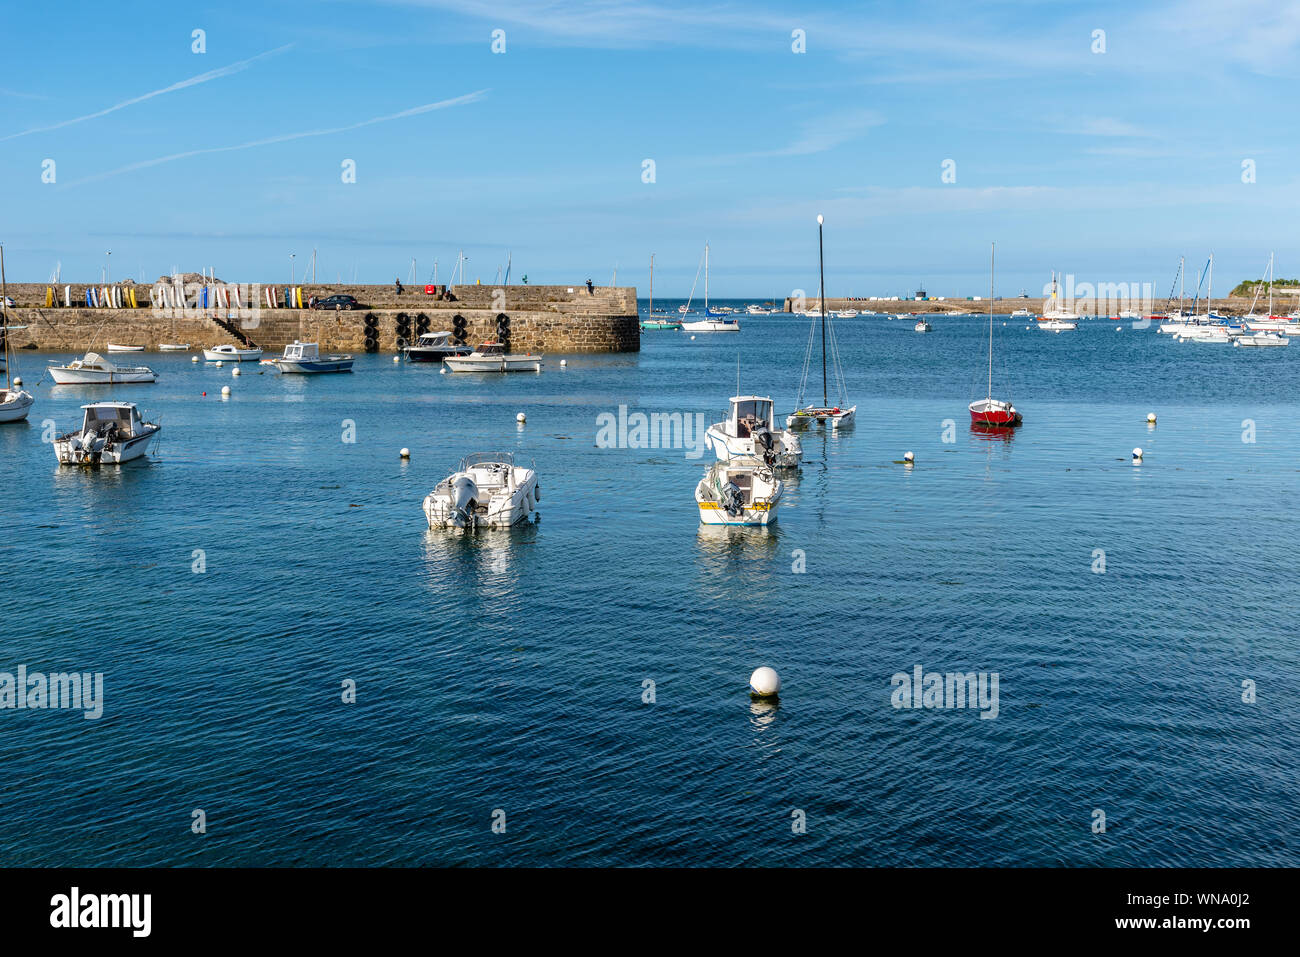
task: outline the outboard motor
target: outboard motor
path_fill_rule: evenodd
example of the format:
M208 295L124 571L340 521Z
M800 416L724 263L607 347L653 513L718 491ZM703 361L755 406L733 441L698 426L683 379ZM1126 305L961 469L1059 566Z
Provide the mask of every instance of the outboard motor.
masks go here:
M474 505L478 497L479 492L477 486L472 479L465 475L461 475L452 481L449 492L451 512L456 524L461 527L471 526L474 522Z
M721 488L721 504L725 512L733 518L739 516L743 510L743 495L739 487L731 481Z
M773 465L776 459L776 453L774 447L774 437L769 429L763 425L754 429L752 433L755 443L756 449L760 451L762 460L769 466Z

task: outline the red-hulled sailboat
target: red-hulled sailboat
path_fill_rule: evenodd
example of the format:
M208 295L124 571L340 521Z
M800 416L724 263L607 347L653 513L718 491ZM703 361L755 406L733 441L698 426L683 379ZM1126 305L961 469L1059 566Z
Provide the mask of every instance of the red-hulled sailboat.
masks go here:
M991 247L990 268L988 369L988 383L986 397L975 401L969 405L972 427L982 429L1002 429L1015 428L1022 424L1022 416L1010 402L992 398L993 321L993 293L994 257L995 247Z

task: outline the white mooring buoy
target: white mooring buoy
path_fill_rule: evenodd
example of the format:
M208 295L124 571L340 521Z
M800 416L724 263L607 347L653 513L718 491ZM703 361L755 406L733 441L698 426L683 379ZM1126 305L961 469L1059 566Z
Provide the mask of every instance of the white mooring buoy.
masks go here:
M1141 462L1143 455L1143 450L1139 447L1135 447L1132 452L1132 459L1135 464Z
M1157 415L1153 412L1149 412L1145 420L1150 424L1154 425L1157 421Z
M229 386L223 386L221 394L224 397L231 395L231 390Z
M516 417L516 422L523 425L526 421L526 416L524 412L519 412Z
M566 367L567 365L567 360L565 359L561 359L560 362L560 366L562 367Z
M232 368L232 377L237 377L241 375L240 367L237 365Z
M403 447L400 451L400 457L403 459L410 459L410 451L408 447Z
M23 381L21 377L13 377L13 385L16 387L20 387L23 385Z
M199 357L196 355L191 357L191 361L192 363L196 363L199 361Z
M215 364L216 368L220 368L224 365L223 360L217 360Z
M781 684L779 676L775 670L769 667L763 666L753 672L750 679L750 693L753 698L776 698L779 694Z
M696 337L695 335L691 335L690 339L693 341L694 341Z
M911 451L907 451L904 455L903 460L906 464L910 465L914 463L914 453Z

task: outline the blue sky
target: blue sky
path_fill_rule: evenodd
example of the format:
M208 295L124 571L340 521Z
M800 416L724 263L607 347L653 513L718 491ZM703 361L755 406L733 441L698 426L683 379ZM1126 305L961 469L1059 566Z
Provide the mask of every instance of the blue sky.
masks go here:
M222 279L283 282L317 250L320 280L406 281L415 256L424 282L437 258L443 282L463 248L470 278L490 282L511 251L514 275L537 283L618 282L645 290L653 251L657 294L686 295L706 240L711 244L713 295L765 298L816 287L816 213L826 214L827 290L842 295L897 295L924 283L932 295L982 294L987 288L988 242L998 241L999 294L1040 290L1054 268L1091 282L1152 281L1163 298L1182 254L1193 271L1214 250L1216 289L1259 274L1273 250L1279 277L1300 275L1292 228L1300 192L1293 93L1300 66L1300 6L1271 2L1105 3L651 3L404 0L378 3L265 1L257 4L57 4L8 8L0 101L0 232L11 280L46 281L59 261L66 280L99 279L109 248L114 278L213 268ZM192 30L206 31L206 53L192 53ZM342 162L356 161L356 183L341 182ZM505 30L506 53L492 53L492 31ZM792 52L793 30L805 31L807 53ZM1256 182L1242 183L1242 161L1254 160ZM655 183L642 183L643 160L655 161ZM44 160L55 161L55 183L41 182ZM956 183L940 181L947 159L955 162ZM1105 30L1105 53L1093 53L1095 30Z

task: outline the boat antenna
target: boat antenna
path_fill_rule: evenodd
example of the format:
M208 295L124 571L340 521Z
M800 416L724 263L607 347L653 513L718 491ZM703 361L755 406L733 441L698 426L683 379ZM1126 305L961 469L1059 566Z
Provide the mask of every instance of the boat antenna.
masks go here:
M827 369L826 364L826 323L824 277L823 215L819 214L817 218L819 230L819 290L823 369L823 408L828 407Z

